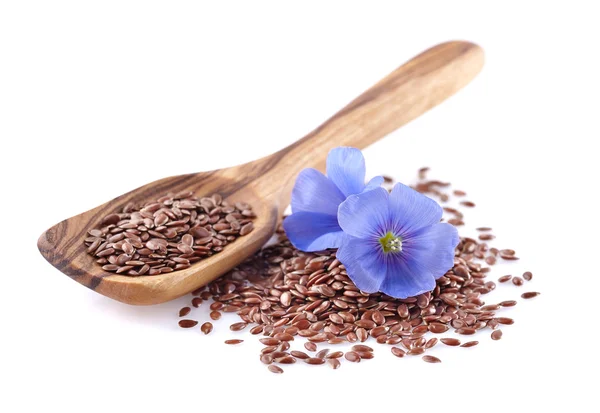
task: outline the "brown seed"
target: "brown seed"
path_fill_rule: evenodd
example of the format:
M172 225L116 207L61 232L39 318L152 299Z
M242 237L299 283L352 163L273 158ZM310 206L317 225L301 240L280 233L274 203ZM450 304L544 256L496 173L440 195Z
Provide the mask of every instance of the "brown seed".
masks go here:
M530 299L535 297L541 294L538 292L527 292L525 293L524 293L520 296L524 299Z
M510 325L514 324L514 320L512 318L504 317L499 317L495 319L501 324L506 325Z
M301 351L292 350L291 353L292 356L298 359L308 359L310 356L305 353Z
M192 305L196 308L197 308L201 305L203 301L202 298L198 297L194 297L192 300Z
M198 321L188 319L184 319L179 321L179 326L182 328L191 328L197 325L198 323Z
M409 315L409 311L407 305L403 303L399 305L397 311L398 315L402 318L407 318Z
M370 330L369 334L373 337L377 338L378 337L386 334L389 329L389 327L385 326L378 326Z
M288 307L291 303L291 295L289 291L287 291L281 294L280 299L281 304L285 307Z
M329 318L333 323L338 324L342 324L344 323L344 319L338 314L334 313L329 314Z
M424 353L425 351L426 350L422 347L414 347L416 348L412 348L406 353L409 355L419 355Z
M230 330L233 331L238 331L242 330L247 327L248 324L243 322L239 322L230 325Z
M208 334L213 330L213 326L212 323L208 322L206 322L201 325L201 330L204 334Z
M311 342L305 342L304 345L305 349L309 351L314 352L317 350L317 346L315 343Z
M502 330L496 330L492 332L491 335L492 340L500 340L502 336Z
M337 358L327 359L328 364L334 369L338 369L341 365L340 361Z
M361 358L361 360L366 359L370 359L374 358L374 353L372 352L356 352Z
M498 282L503 283L509 281L512 277L512 275L504 275L506 276L501 276L498 280Z
M179 313L179 317L183 317L187 315L191 312L191 308L189 307L184 307L180 309Z
M240 236L244 236L250 233L254 228L252 222L250 222L243 226L242 226L239 232Z
M285 371L282 368L276 365L271 364L271 365L268 366L268 370L273 373L277 374L281 374Z
M429 363L441 363L441 360L438 358L434 356L428 355L426 355L422 357L422 360Z
M467 348L475 346L480 343L477 341L470 341L461 345L460 347L464 347Z
M500 306L503 307L511 307L516 305L517 303L517 301L513 300L507 300L499 303Z
M478 231L484 232L486 231L490 231L493 229L489 227L479 227L475 229Z
M461 201L460 204L467 207L475 207L475 203L474 203L470 201Z
M273 359L271 355L269 354L262 354L260 357L260 361L265 364L269 365L270 364L273 362Z
M284 356L273 360L276 362L282 364L293 364L297 361L296 360L294 357L290 356Z
M324 364L325 362L324 358L310 357L304 360L307 364L316 365Z
M355 345L351 347L352 351L361 352L373 352L373 350L371 347L364 345Z
M391 350L392 354L397 357L399 357L401 358L405 356L405 351L397 347L392 347Z
M376 323L374 321L370 320L357 320L355 323L356 326L367 329L372 329L376 327Z
M487 233L483 234L481 234L477 237L481 240L483 240L485 241L494 239L495 237L494 235Z
M343 357L344 353L341 351L336 351L331 353L330 353L325 357L328 359L334 358L338 358Z
M429 339L426 343L424 347L428 349L432 348L433 347L437 344L438 340L438 339L434 337L434 338Z
M221 317L221 313L218 311L212 311L209 315L212 320L219 320Z
M357 328L355 334L356 332L356 336L360 342L364 342L367 340L368 336L366 329L362 328Z
M463 335L471 335L476 333L476 330L473 328L467 327L463 327L456 330L456 333Z
M283 341L293 341L294 339L295 338L291 335L287 333L278 333L273 336L276 339Z
M385 323L385 317L381 312L377 311L375 311L372 316L372 320L377 324L381 326L382 325Z
M230 345L234 345L242 343L245 340L237 339L228 339L230 340L225 340L225 342L223 343Z
M268 337L270 338L263 338L259 340L261 343L267 346L275 346L280 344L282 342L279 340L274 338Z
M528 271L523 273L523 277L526 281L530 281L532 278L532 273Z
M359 354L358 353L353 351L348 351L350 352L346 352L344 356L346 360L347 360L351 362L360 362L361 358Z
M443 338L439 340L444 344L450 346L458 346L461 344L460 340L453 338Z
M513 284L516 286L522 286L524 282L522 278L518 277L514 277L512 280Z
M429 324L428 328L432 333L436 333L437 334L446 332L449 328L447 325L435 322L430 324Z

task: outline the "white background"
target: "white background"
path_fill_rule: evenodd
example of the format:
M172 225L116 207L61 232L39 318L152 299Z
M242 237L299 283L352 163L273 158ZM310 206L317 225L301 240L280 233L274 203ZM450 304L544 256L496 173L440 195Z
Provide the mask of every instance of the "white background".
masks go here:
M596 59L600 32L592 2L363 2L359 6L348 2L242 2L213 6L197 1L5 1L0 1L0 121L2 202L1 271L0 411L128 411L243 411L254 408L292 412L330 408L340 411L517 411L557 409L581 412L597 411L598 330L597 187L599 64ZM486 50L486 65L480 76L456 96L365 151L369 175L385 172L410 183L417 168L430 165L434 175L466 190L478 207L466 216L468 224L493 226L499 247L514 247L522 258L515 266L495 269L491 276L533 270L534 280L525 287L500 286L487 302L515 298L527 290L542 291L542 296L504 312L517 320L497 343L482 333L473 349L434 348L444 363L432 366L416 358L395 359L384 346L376 346L376 358L356 365L345 362L340 370L295 365L279 376L269 373L258 360L259 343L249 336L241 347L224 346L223 339L232 337L225 319L210 337L177 328L177 311L190 297L151 307L134 307L115 302L80 286L46 263L35 249L41 231L63 219L93 207L124 192L161 177L228 166L264 156L300 138L401 63L430 46L453 38L478 42Z

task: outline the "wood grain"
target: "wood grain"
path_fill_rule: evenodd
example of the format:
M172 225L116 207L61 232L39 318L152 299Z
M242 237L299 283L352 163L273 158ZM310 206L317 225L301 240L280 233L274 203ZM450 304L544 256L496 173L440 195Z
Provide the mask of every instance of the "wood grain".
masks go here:
M102 294L125 303L143 305L161 303L181 296L211 281L237 265L260 248L272 235L278 220L288 203L295 177L302 168L311 167L323 170L329 149L339 146L365 147L435 106L467 84L483 67L483 51L472 43L455 41L435 46L409 61L376 84L304 138L279 152L250 163L220 170L171 177L153 182L118 197L98 207L63 221L43 233L38 242L39 251L55 267L76 281ZM129 202L143 202L157 198L169 192L177 192L189 189L200 196L221 193L226 200L250 202L257 214L254 231L230 244L220 253L194 264L187 269L154 276L133 277L104 272L86 252L83 242L87 230L98 225L103 217L120 209Z

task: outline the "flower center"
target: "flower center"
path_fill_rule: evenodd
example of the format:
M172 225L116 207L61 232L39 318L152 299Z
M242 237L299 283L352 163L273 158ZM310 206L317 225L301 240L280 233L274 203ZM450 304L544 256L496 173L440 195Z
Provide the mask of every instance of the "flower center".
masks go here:
M402 251L402 238L391 233L392 232L387 232L386 235L380 238L379 241L383 249L384 253L389 253L398 252Z

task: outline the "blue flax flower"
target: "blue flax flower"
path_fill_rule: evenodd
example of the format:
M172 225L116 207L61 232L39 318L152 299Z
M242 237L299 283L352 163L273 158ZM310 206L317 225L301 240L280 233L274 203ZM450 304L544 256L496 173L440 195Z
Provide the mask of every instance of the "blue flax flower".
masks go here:
M297 248L304 251L317 251L329 248L338 248L341 244L344 234L338 223L338 207L348 196L361 193L379 187L383 181L383 177L375 177L365 186L365 178L366 170L364 157L359 149L347 147L339 147L331 150L328 155L326 168L327 176L312 168L305 169L299 174L294 187L291 200L292 214L284 220L283 225L287 235L292 244Z
M434 289L436 284L435 280L445 274L453 265L455 248L459 241L458 233L454 226L440 222L442 215L442 208L433 200L402 184L396 184L391 193L382 188L351 196L339 207L338 221L346 235L342 244L337 252L337 257L344 265L350 278L362 291L371 293L379 291L396 298L405 298L417 295Z

